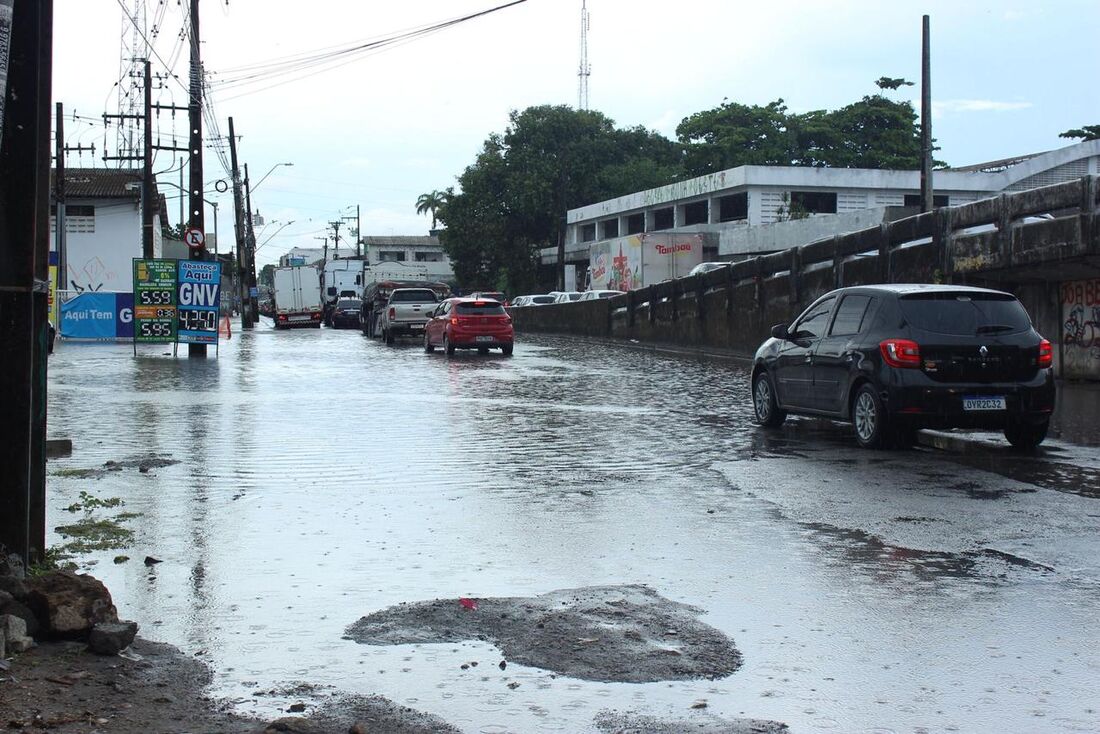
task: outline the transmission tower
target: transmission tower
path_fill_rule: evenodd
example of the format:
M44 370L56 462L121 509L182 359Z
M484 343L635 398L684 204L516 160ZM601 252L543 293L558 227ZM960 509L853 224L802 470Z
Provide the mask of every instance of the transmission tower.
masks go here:
M140 157L142 153L144 104L144 61L150 56L146 39L147 12L145 0L132 0L131 21L124 18L121 39L118 91L118 124L116 138L116 155L126 157ZM127 29L131 31L127 42Z
M591 73L591 67L588 60L588 44L589 16L586 6L586 0L582 0L580 39L580 60L578 72L578 110L585 110L589 109L589 77Z

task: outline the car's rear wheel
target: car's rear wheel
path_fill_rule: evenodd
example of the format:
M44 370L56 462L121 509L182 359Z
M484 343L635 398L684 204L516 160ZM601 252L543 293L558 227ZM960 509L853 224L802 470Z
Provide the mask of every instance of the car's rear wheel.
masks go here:
M758 424L768 427L775 427L781 425L785 420L787 416L786 412L780 409L776 400L772 382L770 376L765 372L761 371L755 378L753 384L753 401L755 417Z
M364 336L369 336L368 322L364 319L362 314L360 312L359 319L359 324L361 332Z
M890 435L887 417L882 402L871 384L863 384L857 391L853 401L851 414L856 439L860 446L864 448L874 449L883 448L886 443L886 437Z
M443 342L443 348L447 356L452 356L455 352L455 346L449 339L446 335L444 335Z
M382 336L386 344L390 345L394 344L395 338L391 330L383 328Z
M425 331L424 340L424 351L427 353L433 353L435 348L431 343L427 331Z
M512 356L514 347L510 344L501 346L502 354L505 356Z
M1022 451L1029 451L1035 449L1045 439L1049 426L1049 421L1044 421L1038 424L1014 423L1006 427L1004 431L1005 436L1014 449Z

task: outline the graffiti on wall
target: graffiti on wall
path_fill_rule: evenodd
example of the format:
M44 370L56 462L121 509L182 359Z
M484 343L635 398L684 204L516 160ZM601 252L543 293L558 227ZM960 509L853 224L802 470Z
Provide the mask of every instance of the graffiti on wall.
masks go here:
M1062 372L1064 377L1100 379L1100 279L1063 283L1061 295L1063 324L1062 331Z

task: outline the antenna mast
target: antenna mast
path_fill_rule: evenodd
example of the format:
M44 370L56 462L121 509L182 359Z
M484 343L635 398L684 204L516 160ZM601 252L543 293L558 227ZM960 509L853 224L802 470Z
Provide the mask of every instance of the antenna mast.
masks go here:
M580 60L578 74L578 110L589 110L589 77L591 73L591 67L588 60L588 49L587 38L589 27L589 16L586 6L586 0L582 0L580 42Z

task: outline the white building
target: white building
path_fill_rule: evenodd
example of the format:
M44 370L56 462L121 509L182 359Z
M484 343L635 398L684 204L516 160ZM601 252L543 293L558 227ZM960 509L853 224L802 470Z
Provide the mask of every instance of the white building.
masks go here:
M406 262L411 264L422 265L426 268L429 279L439 281L453 281L454 277L453 267L440 242L438 236L365 236L362 240L366 257L370 265L386 262Z
M133 259L142 257L142 220L141 201L142 171L138 169L99 169L67 168L65 172L66 230L65 259L67 282L59 286L59 290L131 292L133 283ZM162 256L161 218L159 208L154 214L153 231L154 257ZM55 249L56 206L51 206L51 250ZM153 202L160 202L160 197L154 191Z
M748 230L790 219L792 210L818 222L794 219L810 239L860 228L890 216L886 207L919 207L920 171L769 166L743 166L573 209L567 213L566 261L586 261L589 246L594 242L652 231L715 232L720 235L717 256L724 259L788 247L790 243L767 247L771 236L762 238ZM936 206L963 204L1000 193L1028 189L1100 173L1100 141L1088 141L1045 153L933 172ZM542 251L543 263L557 262L556 250L549 248ZM793 227L777 227L776 232Z

